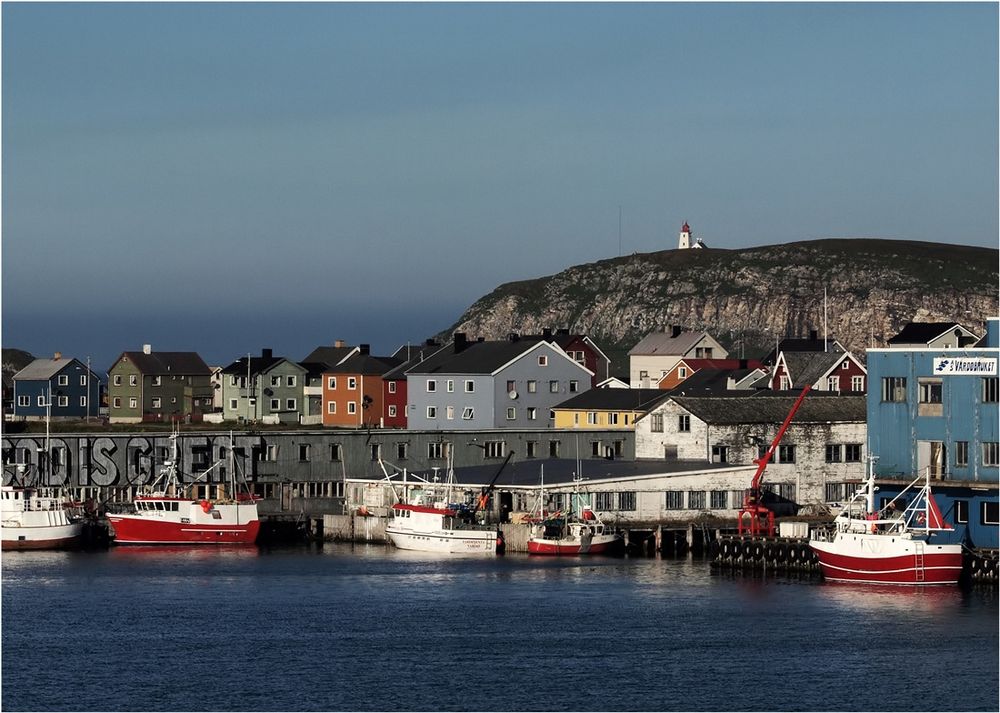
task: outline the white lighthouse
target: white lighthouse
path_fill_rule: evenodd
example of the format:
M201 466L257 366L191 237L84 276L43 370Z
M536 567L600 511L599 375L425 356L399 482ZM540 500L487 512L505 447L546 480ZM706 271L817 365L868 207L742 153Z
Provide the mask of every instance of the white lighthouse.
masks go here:
M699 237L692 245L691 238L691 231L688 223L685 221L681 229L678 242L678 249L702 248L705 246Z

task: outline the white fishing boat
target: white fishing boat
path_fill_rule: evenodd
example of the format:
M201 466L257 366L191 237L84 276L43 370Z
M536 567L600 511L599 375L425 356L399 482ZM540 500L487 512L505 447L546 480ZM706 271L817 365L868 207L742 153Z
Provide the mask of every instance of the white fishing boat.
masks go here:
M3 550L51 549L69 549L81 545L84 533L84 522L76 516L71 505L59 497L39 495L35 488L27 487L3 486L0 490L0 505L2 509L2 520L0 524Z

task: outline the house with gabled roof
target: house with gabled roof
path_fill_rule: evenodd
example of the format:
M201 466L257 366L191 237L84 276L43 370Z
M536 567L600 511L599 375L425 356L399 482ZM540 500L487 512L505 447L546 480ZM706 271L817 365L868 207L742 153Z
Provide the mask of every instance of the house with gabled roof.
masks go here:
M558 346L577 362L594 373L591 386L596 387L598 383L610 379L610 358L605 354L591 337L581 334L571 334L567 328L557 329L554 333L551 329L545 328L541 335L525 335L520 338L527 340L534 340L543 339Z
M630 364L630 384L632 388L655 388L657 382L665 375L683 358L688 357L702 359L724 359L728 357L728 351L708 333L703 331L686 331L675 325L670 332L654 332L647 335L628 352Z
M949 349L976 345L980 337L962 325L956 322L912 322L904 326L902 330L887 341L889 348L913 349L922 348Z
M832 351L828 352L780 352L770 380L772 390L784 391L802 388L809 384L815 391L832 391L840 393L865 393L867 389L867 371L864 363L850 352L844 351Z
M635 421L670 396L661 389L591 389L553 406L555 429L610 429L633 430Z
M243 357L223 369L223 420L245 422L300 423L303 406L305 380L308 370L300 364L283 357L275 357L271 349L263 349L260 357Z
M696 373L703 370L709 370L729 372L738 370L755 369L763 366L759 360L735 359L700 359L684 357L657 382L656 388L668 390L674 388Z
M101 378L78 359L63 357L61 353L56 353L53 358L38 358L13 375L13 417L18 420L44 420L48 416L53 420L80 419L99 415L103 385Z
M506 341L469 341L464 333L456 333L451 345L407 370L407 424L409 429L453 429L470 430L500 428L546 428L552 425L551 408L571 395L589 389L593 373L570 357L559 347L545 340L522 339L514 334Z
M127 351L122 353L109 371L109 384L108 389L110 422L115 423L136 423L144 421L166 421L180 419L200 422L204 414L213 412L213 400L212 371L196 352L153 352L150 344L145 344L142 351Z
M345 341L337 339L332 346L319 346L309 353L300 363L312 363L323 364L329 367L335 367L354 354L360 351L359 347L355 346L348 346Z
M781 338L777 345L777 349L772 349L760 360L764 364L773 367L778 355L783 352L832 352L836 351L843 352L848 351L834 336L819 337L818 330L811 330L808 338L790 337Z
M371 356L369 344L362 344L357 352L336 366L325 370L323 374L323 425L356 428L385 427L385 387L382 377L399 365L401 361L394 357Z
M382 376L383 389L384 427L404 429L408 427L407 414L407 403L408 385L406 372L430 357L440 350L449 348L431 338L419 345L404 344L391 356L400 361L398 365Z

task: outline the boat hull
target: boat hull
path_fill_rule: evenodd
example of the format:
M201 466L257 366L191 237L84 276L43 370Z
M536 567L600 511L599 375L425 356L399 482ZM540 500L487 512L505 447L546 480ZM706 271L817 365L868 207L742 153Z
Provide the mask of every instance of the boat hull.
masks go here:
M958 583L962 570L962 545L936 545L899 536L852 534L837 535L831 542L813 540L809 544L817 555L824 578L831 581L883 584L924 585L948 585Z
M425 532L409 531L401 528L387 527L386 532L391 541L398 549L439 553L496 555L498 537L496 531L480 531L444 530L433 532Z
M620 552L624 544L623 538L618 535L609 535L607 536L596 536L587 541L582 541L577 538L562 538L558 539L540 538L531 538L528 542L528 554L541 555L570 556L588 554L614 554Z
M84 527L83 523L69 523L60 525L32 526L3 526L2 531L2 550L10 550L72 549L82 545Z
M114 531L114 543L121 545L228 545L237 544L254 545L259 532L260 522L256 519L240 524L202 523L187 523L162 520L154 520L128 515L108 515L108 519Z

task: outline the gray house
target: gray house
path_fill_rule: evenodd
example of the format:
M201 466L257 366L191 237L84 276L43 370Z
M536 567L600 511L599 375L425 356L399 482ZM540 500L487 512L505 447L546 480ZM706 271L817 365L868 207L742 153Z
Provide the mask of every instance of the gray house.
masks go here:
M559 348L544 340L522 339L514 335L506 341L468 341L463 333L456 333L453 343L407 371L407 427L413 429L451 429L474 430L496 428L544 428L553 426L551 408L574 394L589 389L593 372L575 361Z
M273 357L271 349L263 349L260 357L244 357L222 369L223 419L235 421L286 423L299 423L305 407L303 399L307 368L282 357Z

